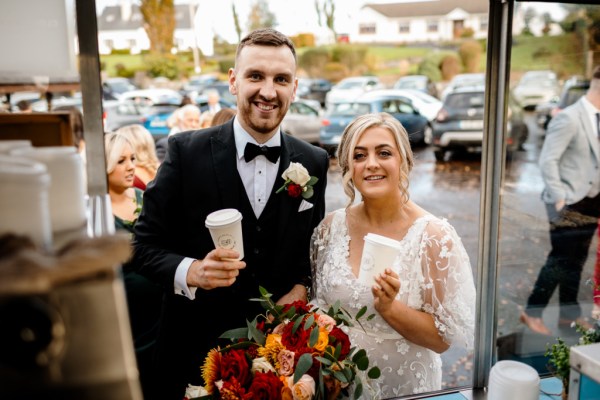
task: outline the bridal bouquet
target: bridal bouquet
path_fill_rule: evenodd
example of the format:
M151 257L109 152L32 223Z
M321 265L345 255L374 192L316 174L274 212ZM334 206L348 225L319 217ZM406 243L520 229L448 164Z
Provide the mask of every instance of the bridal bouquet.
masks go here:
M189 387L185 398L207 398L229 400L280 400L337 399L341 394L348 396L352 387L354 398L359 398L364 389L358 371L366 371L367 378L376 379L381 375L377 367L369 368L369 361L364 349L351 348L348 336L340 327L354 325L366 313L366 307L362 309L353 318L337 302L326 311L311 307L305 302L297 301L291 304L277 305L271 300L271 294L261 287L261 298L250 300L261 302L266 311L265 315L259 315L245 327L227 331L220 337L232 340L232 344L225 347L212 349L208 354L202 369L205 387Z

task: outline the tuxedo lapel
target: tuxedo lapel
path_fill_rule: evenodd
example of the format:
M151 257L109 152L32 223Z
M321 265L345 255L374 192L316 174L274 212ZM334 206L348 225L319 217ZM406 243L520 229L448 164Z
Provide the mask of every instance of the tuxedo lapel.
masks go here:
M234 136L233 131L233 119L219 129L219 130L211 139L211 147L212 151L213 167L216 177L217 185L217 189L221 199L222 208L238 208L240 196L240 181L236 160L237 156ZM197 156L202 157L202 155Z

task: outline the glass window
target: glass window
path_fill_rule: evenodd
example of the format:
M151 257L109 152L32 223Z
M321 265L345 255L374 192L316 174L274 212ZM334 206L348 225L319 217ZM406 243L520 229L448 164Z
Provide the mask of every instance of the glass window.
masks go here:
M398 32L406 34L406 33L410 33L410 23L408 22L400 22L398 25Z
M427 22L427 32L437 32L438 30L438 21L430 20L428 21Z
M369 23L367 24L360 24L359 27L359 33L362 34L375 34L376 32L376 25L373 23Z

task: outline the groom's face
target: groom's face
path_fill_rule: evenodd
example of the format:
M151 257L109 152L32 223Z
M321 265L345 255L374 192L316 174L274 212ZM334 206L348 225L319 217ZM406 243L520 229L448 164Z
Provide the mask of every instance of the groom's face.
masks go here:
M297 86L295 58L288 47L260 46L252 45L242 49L236 61L236 67L229 71L230 92L236 96L238 109L237 116L242 127L260 143L264 143L275 134L290 105L294 98Z

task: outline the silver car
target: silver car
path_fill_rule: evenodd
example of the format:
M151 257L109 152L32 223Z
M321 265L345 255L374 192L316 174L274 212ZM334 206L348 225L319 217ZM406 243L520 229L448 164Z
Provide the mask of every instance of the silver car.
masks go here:
M313 106L312 101L296 100L291 104L287 113L282 122L282 131L310 143L317 144L319 141L320 131L322 124L322 119L319 110Z

